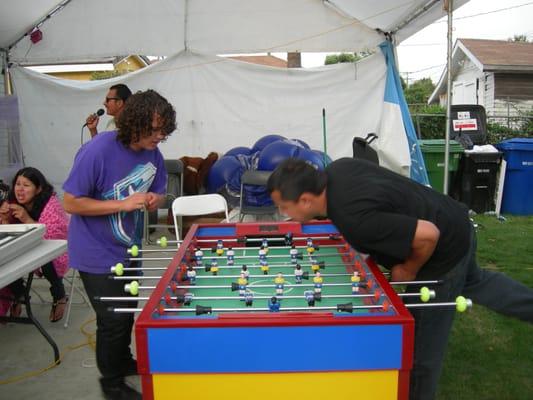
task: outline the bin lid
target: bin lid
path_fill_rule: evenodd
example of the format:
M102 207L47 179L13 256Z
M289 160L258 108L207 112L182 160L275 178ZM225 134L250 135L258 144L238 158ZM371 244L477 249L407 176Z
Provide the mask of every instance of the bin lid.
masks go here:
M424 139L419 141L420 147L422 152L429 153L444 153L445 149L445 139ZM449 145L449 149L450 153L463 153L464 149L460 143L454 140L450 140Z
M495 145L499 150L505 150L503 151L512 150L533 151L533 138L512 138L514 139L509 139L501 142Z

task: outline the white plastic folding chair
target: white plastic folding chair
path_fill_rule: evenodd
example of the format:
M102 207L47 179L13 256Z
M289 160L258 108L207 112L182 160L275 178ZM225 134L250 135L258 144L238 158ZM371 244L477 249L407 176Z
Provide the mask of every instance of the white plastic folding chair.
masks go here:
M181 227L178 222L180 217L185 216L196 216L224 212L225 214L225 221L229 221L228 206L225 198L219 194L204 194L200 195L183 196L175 199L172 204L172 211L177 240L180 241L181 231Z

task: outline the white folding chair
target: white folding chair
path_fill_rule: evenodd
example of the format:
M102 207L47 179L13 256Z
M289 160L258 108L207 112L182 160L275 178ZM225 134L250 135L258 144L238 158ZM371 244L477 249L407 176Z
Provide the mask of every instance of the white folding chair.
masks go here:
M219 194L204 194L200 195L183 196L175 199L172 204L172 211L177 240L180 241L181 231L181 227L178 222L179 218L177 217L188 216L193 216L204 215L222 212L225 212L225 221L229 221L228 206L225 198Z

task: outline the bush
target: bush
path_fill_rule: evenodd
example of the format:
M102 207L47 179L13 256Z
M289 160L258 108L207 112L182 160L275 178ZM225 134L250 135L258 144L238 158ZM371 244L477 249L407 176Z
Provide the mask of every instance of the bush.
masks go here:
M445 136L446 111L443 107L433 104L435 105L419 105L415 108L411 110L413 124L417 132L417 136L422 139L443 139Z

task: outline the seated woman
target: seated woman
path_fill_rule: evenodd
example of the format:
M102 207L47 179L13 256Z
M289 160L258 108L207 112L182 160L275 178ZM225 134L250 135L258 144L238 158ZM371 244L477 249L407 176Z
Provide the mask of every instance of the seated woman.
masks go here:
M0 205L0 223L5 224L22 223L26 224L35 223L41 223L47 227L43 239L67 239L68 218L52 186L38 169L31 167L25 167L18 171L13 180L8 200ZM50 290L53 300L52 307L49 318L51 322L59 321L63 316L68 299L66 295L62 279L68 269L68 257L66 253L41 267L36 271L38 275L43 275L51 284ZM12 316L19 316L21 312L21 304L19 300L23 298L24 290L23 280L19 279L2 290L0 300L0 311L10 308ZM15 299L11 305L6 305L6 294Z

